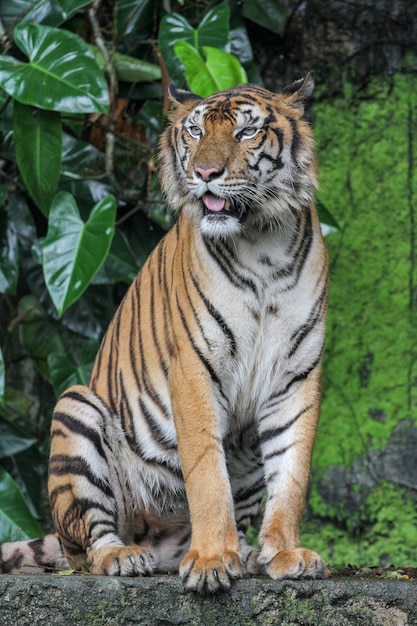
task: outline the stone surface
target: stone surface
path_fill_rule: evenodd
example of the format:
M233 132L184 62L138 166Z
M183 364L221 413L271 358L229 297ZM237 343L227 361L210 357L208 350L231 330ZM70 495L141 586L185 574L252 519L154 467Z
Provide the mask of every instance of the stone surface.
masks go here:
M417 626L417 582L405 581L367 581L347 579L316 581L286 581L278 582L260 578L247 579L237 582L229 593L205 597L184 593L177 577L147 578L143 579L63 576L4 576L0 577L0 626L66 626L70 624L76 626L125 626L250 626L346 626L355 625L378 626Z

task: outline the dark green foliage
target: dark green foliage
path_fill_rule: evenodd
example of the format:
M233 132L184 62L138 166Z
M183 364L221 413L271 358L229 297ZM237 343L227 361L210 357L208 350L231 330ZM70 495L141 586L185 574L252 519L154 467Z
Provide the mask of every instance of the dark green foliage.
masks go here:
M153 163L163 122L163 94L168 84L161 80L166 65L176 84L187 87L186 78L198 69L203 83L222 66L224 88L247 79L239 60L226 52L235 36L230 34L230 10L228 2L211 7L209 2L171 13L169 2L119 0L111 11L106 5L78 0L12 0L0 6L0 20L5 29L0 59L0 131L1 135L0 220L0 434L1 497L0 502L0 540L39 535L40 530L33 518L44 514L44 491L50 417L56 397L71 383L87 383L98 345L122 296L153 247L173 221L161 198ZM249 41L242 23L233 49L238 55L244 46L244 60L251 60ZM192 59L183 65L174 52L174 44L189 43ZM152 42L157 40L162 57L157 55ZM38 471L23 471L32 464ZM209 45L210 55L201 56ZM215 83L206 93L219 88ZM172 9L182 8L173 1Z
M383 55L365 41L349 67L357 69L355 88L343 78L338 60L351 52L343 5L333 14L333 3L265 0L180 2L173 0L130 0L93 4L85 0L10 0L0 3L0 21L5 30L0 59L0 541L39 535L38 518L48 530L45 490L50 418L57 395L69 384L87 382L99 343L124 292L172 220L162 200L153 163L164 116L165 67L178 87L190 86L203 95L239 80L259 81L246 26L266 41L262 64L266 79L280 80L280 69L294 68L285 56L315 49L313 32L319 32L325 17L328 31L342 27L343 37L332 36L320 49L314 127L320 154L321 188L317 202L322 221L330 226L331 291L327 345L324 364L323 409L313 461L311 492L303 535L304 544L321 552L331 562L364 565L415 562L417 538L415 445L417 441L416 240L416 80L412 73L373 82L358 97L364 54L393 69L399 58L380 35L388 22L410 40L413 20L392 14L389 2L382 11L365 11L363 3L349 4L349 16L371 16L380 30L365 29L368 35L382 41ZM328 99L342 88L345 92L340 99ZM303 39L297 30L305 16ZM256 542L256 529L250 529L250 539ZM410 54L410 67L415 66L415 56Z

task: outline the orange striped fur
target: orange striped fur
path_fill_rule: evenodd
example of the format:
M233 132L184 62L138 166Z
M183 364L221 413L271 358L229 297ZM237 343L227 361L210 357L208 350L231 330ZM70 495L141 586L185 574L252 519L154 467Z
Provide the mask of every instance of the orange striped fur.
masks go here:
M72 567L87 566L93 573L113 575L147 575L159 572L179 572L186 589L203 592L229 588L232 580L246 574L263 572L275 579L324 576L325 566L319 555L300 546L299 527L305 501L320 402L320 373L327 301L327 257L314 204L317 170L312 132L303 115L305 99L313 92L312 74L277 95L254 85L237 87L203 99L182 90L170 90L174 107L160 146L161 183L168 203L177 215L176 224L152 253L116 313L97 356L89 387L71 387L58 401L53 418L49 481L49 492L56 535L48 540ZM5 543L0 552L0 562L4 571L22 570L25 561L35 567L52 567L54 560L50 553ZM258 511L265 489L267 494L258 550L246 544L245 532Z

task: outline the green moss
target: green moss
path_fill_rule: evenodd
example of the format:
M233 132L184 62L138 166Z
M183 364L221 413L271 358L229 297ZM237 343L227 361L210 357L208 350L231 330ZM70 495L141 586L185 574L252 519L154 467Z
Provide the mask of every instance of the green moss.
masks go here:
M93 612L89 612L84 615L82 622L83 626L100 626L107 620L106 614L109 606L109 602L103 599L99 601L96 608Z
M341 562L377 563L388 553L393 560L412 560L412 549L417 543L417 533L410 528L416 522L412 503L396 486L386 483L373 490L364 508L368 515L369 529L362 532L355 520L357 538L347 534L350 511L343 512L343 503L335 510L317 492L317 483L330 467L349 467L370 450L384 449L395 425L401 420L412 418L417 421L417 214L417 175L414 171L417 160L417 78L412 75L397 75L388 83L375 83L369 88L370 96L360 99L349 89L346 98L336 101L324 101L316 105L315 131L320 153L321 188L319 198L341 225L341 230L327 237L331 268L331 282L326 353L324 363L322 413L313 460L311 509L317 518L305 527L305 541L320 547L322 553Z
M410 117L417 122L417 104L412 98L417 86L417 79L411 76L397 76L392 85L380 86L376 101L355 102L353 98L319 105L316 109L316 134L320 150L321 189L319 197L342 225L342 231L327 237L331 263L331 279L327 347L324 368L324 387L322 415L314 461L315 467L324 469L332 464L348 465L370 447L382 448L390 436L393 426L400 420L411 416L411 405L417 398L416 380L410 377L410 371L417 372L416 305L409 307L413 296L410 290L417 276L416 268L411 266L412 247L416 240L416 225L412 213L412 205L417 206L417 189L410 170L410 154L417 161L417 131L413 138ZM369 416L375 409L387 416L384 422L376 421Z
M417 513L415 504L409 497L407 491L387 482L381 481L372 490L361 509L361 528L352 531L347 524L311 519L303 524L302 540L303 544L318 551L329 564L338 565L354 564L359 566L392 565L400 566L405 565L417 566L415 547L417 543Z

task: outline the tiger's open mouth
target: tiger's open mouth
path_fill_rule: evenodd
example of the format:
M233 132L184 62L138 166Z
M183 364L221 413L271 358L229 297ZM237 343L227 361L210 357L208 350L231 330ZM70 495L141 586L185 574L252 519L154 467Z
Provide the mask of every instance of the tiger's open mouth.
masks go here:
M241 219L245 211L245 207L241 205L239 206L234 204L232 200L228 198L222 198L206 192L202 198L204 209L204 215L214 219L228 217L234 217Z

